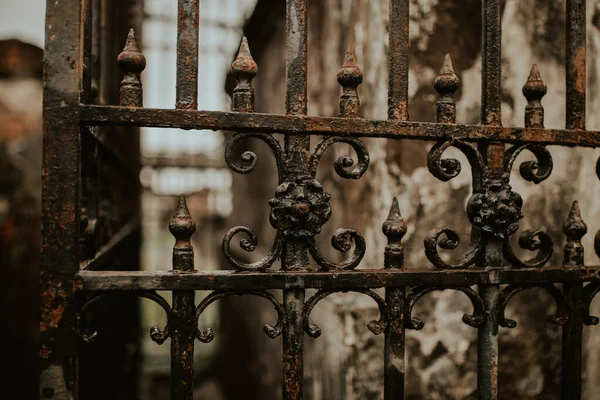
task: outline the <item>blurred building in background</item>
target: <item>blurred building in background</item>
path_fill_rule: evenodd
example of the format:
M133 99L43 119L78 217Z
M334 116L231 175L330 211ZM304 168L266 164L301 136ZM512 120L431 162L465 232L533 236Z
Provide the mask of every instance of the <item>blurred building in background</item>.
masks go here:
M141 155L142 167L140 178L144 190L142 196L142 224L143 232L141 268L149 270L170 270L173 237L166 228L175 208L175 198L180 193L186 193L188 206L197 224L197 231L193 237L196 269L220 269L220 248L217 233L222 231L226 219L231 214L232 198L232 175L223 160L223 133L210 131L188 131L177 129L145 128L141 132ZM244 21L252 11L256 0L202 0L200 4L199 65L198 108L206 110L229 110L230 99L223 89L230 65L240 43ZM172 108L175 104L177 2L170 0L145 0L141 41L148 65L143 75L145 108ZM158 346L144 333L142 337L143 361L141 365L140 397L150 399L167 397L170 362L169 345ZM200 380L199 391L210 391L210 398L218 398L210 368L219 342L217 337L213 344L196 346L195 367ZM154 325L166 322L163 310L152 302L142 302L142 332L146 333ZM217 328L219 304L215 304L203 314L199 324ZM162 294L170 301L170 292ZM203 297L206 293L198 293L197 298Z

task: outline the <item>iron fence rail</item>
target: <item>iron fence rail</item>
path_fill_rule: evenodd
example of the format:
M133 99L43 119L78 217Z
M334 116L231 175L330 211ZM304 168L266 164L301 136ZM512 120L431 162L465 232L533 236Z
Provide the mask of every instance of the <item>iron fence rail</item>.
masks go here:
M409 0L390 0L388 121L360 119L360 101L357 89L363 78L351 48L337 77L342 89L339 117L307 117L307 0L287 0L286 35L286 114L255 114L252 80L259 72L244 38L231 70L236 82L232 112L197 111L199 0L178 0L177 73L176 104L174 110L143 109L143 90L140 76L146 63L132 29L118 61L124 77L120 87L120 106L94 105L89 103L92 11L89 1L48 2L45 89L44 206L44 237L41 282L41 397L66 399L59 376L75 376L55 368L76 353L70 338L74 329L88 342L96 337L85 327L83 315L108 296L131 294L155 300L166 312L168 323L163 329L153 328L150 336L159 344L171 338L171 398L191 400L193 391L193 356L195 341L210 342L215 334L210 330L198 330L197 318L214 300L233 295L255 295L271 301L277 313L277 323L264 326L268 337L283 336L282 399L303 398L303 335L318 337L322 331L309 320L315 304L333 293L351 291L372 297L380 311L380 318L367 326L374 334L384 334L384 399L404 399L405 331L423 328L423 321L411 315L416 302L430 291L451 289L464 293L472 302L472 313L464 315L463 322L478 329L478 399L498 399L498 327L514 327L516 323L504 315L505 306L519 292L533 288L545 289L556 302L556 311L549 322L563 326L561 399L581 399L581 367L582 325L599 323L589 312L590 303L600 291L600 267L584 265L581 238L588 231L575 201L563 228L566 238L563 266L547 265L555 249L550 236L541 231L525 231L519 238L520 247L537 253L532 259L522 260L516 255L508 238L518 230L523 200L510 186L510 172L519 154L527 149L537 160L520 164L521 175L527 180L539 184L550 176L554 164L546 145L600 148L600 132L585 131L585 0L567 0L566 129L545 129L542 102L547 89L535 65L522 91L528 100L524 128L504 128L501 119L501 0L482 0L482 98L481 125L456 125L456 105L453 97L460 84L448 55L434 84L439 97L436 107L436 123L412 122L408 115ZM172 271L101 271L96 268L110 266L110 255L133 229L127 224L93 257L83 257L79 250L81 136L93 125L229 130L236 132L226 146L225 161L235 173L251 173L258 157L245 151L237 161L235 148L246 138L264 141L276 159L279 186L271 202L270 223L278 231L269 254L252 264L237 260L229 247L236 234L246 235L239 243L244 251L255 251L259 239L249 227L232 227L223 240L223 254L233 269L222 271L194 271L190 238L196 228L182 196L169 228L175 238ZM457 262L449 262L438 250L456 250L461 238L449 227L434 228L424 240L424 251L433 266L406 266L402 241L407 229L396 199L381 229L388 240L382 269L359 269L367 244L359 231L339 228L332 237L332 247L350 256L338 264L323 257L314 239L331 215L330 197L314 177L322 154L334 143L350 144L358 158L341 157L335 161L335 170L342 178L359 179L366 173L370 161L368 150L360 138L434 140L427 162L430 172L441 181L451 180L462 170L459 161L442 157L448 147L455 147L468 157L473 177L473 193L466 210L473 229L469 250ZM172 305L156 293L157 289L173 291ZM214 291L197 303L195 290ZM321 137L314 151L310 147L311 136ZM596 234L595 251L600 257L600 233ZM66 386L76 393L77 382L74 377ZM271 270L276 261L281 259L281 271ZM268 290L282 291L282 302ZM284 134L283 145L271 134ZM307 299L305 289L319 289ZM373 290L377 287L386 289L383 297ZM84 295L83 306L73 300Z

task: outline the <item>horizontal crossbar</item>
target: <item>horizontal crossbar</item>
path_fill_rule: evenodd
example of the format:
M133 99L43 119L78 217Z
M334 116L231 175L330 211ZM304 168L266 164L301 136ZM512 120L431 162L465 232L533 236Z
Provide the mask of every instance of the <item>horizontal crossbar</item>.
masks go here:
M600 267L571 268L555 267L540 269L469 270L445 270L441 271L408 269L404 271L392 270L360 270L336 272L286 272L282 271L266 272L212 271L179 272L168 271L80 271L77 278L80 282L82 290L93 291L173 290L246 290L319 288L334 289L396 287L413 286L469 286L479 284L522 284L555 283L596 280L600 278Z
M486 140L513 143L521 143L525 142L556 145L588 147L600 147L600 132L579 130L563 130L536 128L506 128L493 126L459 125L391 120L372 120L353 118L323 117L315 117L292 115L284 115L171 109L156 109L104 106L81 105L80 122L85 125L138 126L172 128L244 131L256 131L268 133L299 134L312 134L330 136L376 137L395 139L410 139L438 141L444 139L471 141Z

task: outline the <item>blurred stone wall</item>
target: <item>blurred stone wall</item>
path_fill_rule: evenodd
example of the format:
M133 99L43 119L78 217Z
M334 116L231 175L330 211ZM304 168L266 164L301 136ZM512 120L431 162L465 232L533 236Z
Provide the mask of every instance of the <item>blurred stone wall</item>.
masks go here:
M444 184L428 173L425 160L431 143L377 139L366 141L372 162L366 174L358 181L342 181L333 170L333 159L353 152L346 145L339 145L322 160L317 177L332 197L333 216L320 235L323 252L334 258L334 252L328 252L330 234L341 226L360 230L367 241L367 252L362 265L367 268L382 268L385 239L380 229L395 195L399 198L401 211L409 226L405 239L407 267L413 268L430 266L424 254L423 239L435 226L451 226L466 240L471 232L464 206L471 193L469 165L464 157L449 151L447 155L460 159L464 168L460 176ZM388 0L325 0L309 3L309 115L336 116L340 89L335 77L347 49L354 44L358 63L364 74L364 83L359 88L363 118L386 119L387 113ZM481 2L477 0L411 0L410 119L416 121L434 121L436 95L432 85L446 53L451 55L462 86L457 95L458 123L478 124L480 111L481 69ZM318 306L312 316L324 333L319 339L306 338L305 387L307 399L378 399L383 397L383 338L371 335L365 324L378 315L372 300L350 294L333 295ZM544 100L547 128L563 128L565 123L565 13L563 0L536 1L506 0L503 13L503 93L502 118L504 126L522 126L526 102L521 92L533 62L537 64L549 91ZM407 334L407 399L455 399L474 398L476 386L476 330L461 323L462 314L471 310L468 300L462 294L449 291L432 293L423 298L413 313L426 321L424 330ZM552 301L544 292L533 290L518 295L506 312L520 323L517 328L500 332L500 399L557 399L560 371L560 328L547 324L545 316L553 313ZM600 185L593 170L600 151L551 147L555 170L550 178L538 186L523 180L516 170L512 175L512 188L523 196L525 217L521 222L521 230L539 228L551 234L556 245L551 265L562 264L562 228L573 200L578 200L589 230L583 241L588 265L599 263L592 249L593 234L600 228L600 203L595 201ZM257 112L284 112L285 46L284 10L274 2L262 0L245 30L260 71L255 82ZM272 157L262 144L247 145L259 156L259 164L251 175L234 177L234 211L229 226L245 225L257 230L264 255L274 235L268 221L268 201L277 186ZM269 399L279 395L281 341L268 342L254 323L239 323L231 341L240 336L240 325L254 346L244 351L262 362L245 369L251 375L259 367L261 379L253 381L258 398ZM600 18L600 1L588 0L588 108L587 129L600 129L598 81L600 74L600 33L596 24ZM600 385L600 331L592 326L584 329L585 399L596 398ZM262 322L270 322L274 317L270 306L247 303L237 306L236 312L255 315ZM466 247L464 243L452 253L457 258ZM517 162L531 159L524 155ZM598 313L599 301L593 307Z

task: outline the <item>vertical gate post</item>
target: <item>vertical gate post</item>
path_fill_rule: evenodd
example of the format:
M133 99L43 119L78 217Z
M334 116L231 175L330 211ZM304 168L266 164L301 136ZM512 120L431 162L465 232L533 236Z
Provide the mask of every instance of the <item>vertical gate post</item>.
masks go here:
M501 126L501 12L502 5L500 0L482 0L482 28L483 32L482 49L482 111L481 120L483 125ZM499 294L499 285L495 284L479 286L480 294L486 304L486 310L483 322L478 331L478 395L480 400L496 400L498 393L498 325L497 314ZM486 178L490 181L502 182L504 177L504 143L489 142L480 144L480 150L486 162ZM491 235L483 235L484 245L483 263L486 268L491 269L503 268L503 241ZM483 190L487 190L484 184Z
M586 103L586 0L566 0L566 129L585 129ZM562 347L561 388L561 399L581 399L581 393L583 310L583 283L579 282L563 284L563 291L570 306L570 311L567 323L563 328ZM565 247L564 266L579 267L584 266L583 251L580 240L587 230L580 215L578 206L575 202L563 230L567 237L567 243Z
M307 115L307 21L308 15L307 4L308 0L287 0L286 5L286 114L291 115ZM303 399L303 341L304 335L302 321L302 315L305 293L304 289L285 289L283 293L284 306L286 313L286 320L283 331L283 399ZM310 151L310 136L285 136L286 171L283 173L292 181L308 169L308 155ZM282 260L282 269L287 271L306 270L309 266L307 238L284 237Z
M198 64L199 60L198 56L199 36L199 0L178 0L177 39L177 62L176 85L176 109L197 109L198 104L197 100L198 94Z
M406 288L386 288L386 302L388 309L388 325L385 333L384 376L384 400L404 400L405 368L405 314ZM383 232L388 239L388 244L385 249L385 268L404 270L404 250L401 241L407 231L407 226L400 213L398 202L394 197L389 215L382 228Z
M563 284L563 291L570 308L569 316L567 322L563 327L562 345L561 386L561 400L581 399L582 347L583 317L584 308L583 289L583 282L576 282ZM576 200L562 229L566 236L563 266L568 267L584 267L584 249L580 239L587 233L587 227L581 216L578 204Z
M586 0L567 0L566 3L566 107L566 125L567 129L585 129L586 99Z
M193 383L194 369L193 365L194 353L194 345L197 329L195 314L195 292L191 290L173 290L173 304L172 308L173 314L171 342L171 400L193 400ZM194 254L190 239L196 229L196 225L189 213L184 196L180 195L176 213L170 222L169 229L175 238L176 243L173 249L173 270L177 273L194 272Z
M68 360L74 355L76 342L71 330L73 319L72 297L77 288L74 284L74 276L79 271L80 185L80 156L79 99L83 74L82 51L82 2L78 0L64 0L59 2L49 1L46 8L46 33L44 57L44 99L43 110L44 116L42 192L43 226L42 251L40 273L40 399L70 399L69 390L75 386L74 373Z
M389 76L388 103L388 118L392 120L409 120L408 107L408 83L409 61L409 0L390 0L389 5L390 24L389 31L389 37L388 72Z

